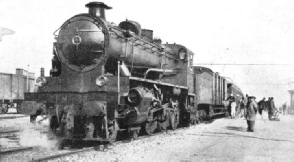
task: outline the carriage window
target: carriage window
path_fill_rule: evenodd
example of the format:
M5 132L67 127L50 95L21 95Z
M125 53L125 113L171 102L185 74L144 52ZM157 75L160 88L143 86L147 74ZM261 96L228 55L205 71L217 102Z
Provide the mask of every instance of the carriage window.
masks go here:
M185 49L181 48L183 49L180 49L178 55L179 55L179 59L183 61L186 61L187 57L187 53Z

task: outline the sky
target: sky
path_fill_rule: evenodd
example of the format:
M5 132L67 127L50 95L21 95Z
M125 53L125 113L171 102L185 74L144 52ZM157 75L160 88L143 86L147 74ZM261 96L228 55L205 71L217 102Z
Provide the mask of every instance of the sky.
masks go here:
M294 89L294 0L186 0L180 1L172 0L166 1L150 0L146 1L130 0L104 0L103 2L114 8L106 11L106 19L117 24L126 19L139 22L144 29L150 29L154 31L154 36L161 38L164 42L182 44L194 52L194 65L205 66L222 75L230 78L247 94L256 96L258 101L264 97L274 97L277 106L285 102L290 102L290 96L287 90ZM89 12L84 5L91 1L83 0L0 0L0 27L13 30L16 34L4 36L0 44L0 72L14 73L16 68L23 68L36 73L38 77L43 66L48 76L51 65L52 54L54 38L53 33L68 19L76 14Z

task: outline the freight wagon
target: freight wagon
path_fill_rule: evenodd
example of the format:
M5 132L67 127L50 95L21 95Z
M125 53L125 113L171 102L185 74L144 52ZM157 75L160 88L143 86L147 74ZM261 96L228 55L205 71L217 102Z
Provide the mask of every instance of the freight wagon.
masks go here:
M16 107L18 113L18 109L20 104L24 99L24 93L27 92L34 92L34 86L35 82L34 73L29 72L25 70L17 68L15 74L1 73L0 74L0 109L1 109L0 113L7 113L9 108L12 107Z

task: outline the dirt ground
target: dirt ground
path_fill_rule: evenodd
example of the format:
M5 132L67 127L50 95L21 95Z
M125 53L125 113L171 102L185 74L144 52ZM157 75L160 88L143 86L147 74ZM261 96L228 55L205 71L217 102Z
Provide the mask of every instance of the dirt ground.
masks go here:
M266 115L261 116L257 115L256 126L255 132L247 132L246 120L244 118L232 119L218 119L211 123L196 125L184 130L173 131L160 135L132 142L117 146L105 153L101 152L90 152L61 159L63 161L70 161L74 160L81 161L135 161L180 161L184 162L189 161L208 161L239 162L256 161L267 162L271 161L280 162L293 161L294 157L294 124L294 116L287 115L281 116L280 114L280 121L269 121Z
M293 161L294 157L294 116L288 115L280 115L280 121L269 121L266 114L262 117L258 114L255 127L255 132L246 132L247 127L245 118L231 119L224 118L215 120L211 123L207 123L201 124L184 129L175 131L171 131L158 135L113 146L106 152L91 151L70 156L59 159L55 159L54 161L149 161L202 161L218 161L233 162L238 161L242 162L249 161L276 161L278 162ZM1 124L4 124L2 119Z

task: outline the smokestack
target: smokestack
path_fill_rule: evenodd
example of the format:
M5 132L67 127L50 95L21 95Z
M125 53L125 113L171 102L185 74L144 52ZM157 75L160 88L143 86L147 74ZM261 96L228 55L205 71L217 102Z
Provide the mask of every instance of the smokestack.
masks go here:
M111 9L113 8L108 6L102 2L91 2L85 5L85 6L89 8L89 14L93 16L101 17L102 19L106 20L105 13L105 9Z
M41 77L44 77L44 68L41 68L41 73L40 71Z

